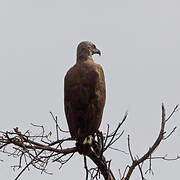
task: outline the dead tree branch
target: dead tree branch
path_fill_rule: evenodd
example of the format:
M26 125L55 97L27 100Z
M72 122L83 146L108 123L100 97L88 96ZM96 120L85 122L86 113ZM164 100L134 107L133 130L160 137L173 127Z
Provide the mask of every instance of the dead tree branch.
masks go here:
M132 161L132 165L128 167L130 168L129 169L126 175L121 179L125 180L129 180L135 168L140 165L145 161L148 159L150 159L150 163L151 163L152 155L155 150L160 144L163 141L161 140L165 140L175 131L176 127L171 131L167 137L164 136L166 132L165 131L165 126L168 121L173 115L177 110L178 109L178 105L176 106L175 107L172 112L168 117L166 120L166 115L165 111L164 104L162 104L162 109L161 126L160 131L158 136L156 140L152 146L149 149L142 157L138 159L134 159L132 153L130 149L130 139L128 135L128 147L130 156Z
M60 168L69 161L77 151L77 147L73 145L76 141L73 138L69 137L61 139L61 133L67 133L67 131L63 130L58 123L58 119L51 111L50 113L55 124L55 132L46 133L44 126L32 124L33 128L38 128L38 134L32 134L30 130L24 132L20 131L17 127L10 131L0 131L0 152L4 153L13 158L18 158L18 164L12 166L13 170L22 169L18 175L14 180L18 180L19 178L24 172L27 169L31 166L41 171L41 173L45 173L52 174L46 170L50 162L57 162L60 164ZM86 180L90 177L90 179L94 180L94 179L98 180L102 175L105 180L115 180L111 167L111 160L105 160L104 152L111 149L127 154L127 152L121 150L112 146L122 137L124 132L121 128L127 118L127 112L122 120L114 131L110 132L110 125L108 125L106 133L99 132L95 134L90 144L85 144L85 149L82 154L84 158L84 166L86 173ZM175 126L169 133L166 133L165 128L167 123L174 114L178 109L178 104L166 119L165 109L162 103L162 114L161 125L159 134L157 138L153 144L148 150L145 154L140 157L134 156L131 147L130 137L128 134L128 150L132 163L131 165L127 165L123 173L119 172L120 176L120 180L129 180L132 174L136 167L138 167L140 174L142 180L145 180L144 175L148 172L152 172L152 161L159 159L170 161L180 159L180 155L174 158L168 158L167 155L163 156L153 156L152 157L153 153L163 140L165 140L171 136L175 132L176 128ZM147 171L143 173L143 165L146 160L149 160L149 167ZM90 168L88 166L87 162L88 158L94 162L95 166ZM70 147L67 146L67 142L72 142L72 146L71 144ZM55 140L52 140L52 134L55 135Z

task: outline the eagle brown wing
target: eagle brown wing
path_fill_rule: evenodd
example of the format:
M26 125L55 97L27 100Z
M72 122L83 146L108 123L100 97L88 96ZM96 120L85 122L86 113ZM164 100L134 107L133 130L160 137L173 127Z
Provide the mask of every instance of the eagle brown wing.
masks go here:
M64 84L64 100L65 112L70 132L71 136L76 139L80 137L83 139L89 135L93 135L98 129L100 125L102 118L103 111L105 103L105 83L103 70L101 66L97 64L92 61L91 62L85 61L87 62L79 63L75 64L67 73L65 77Z

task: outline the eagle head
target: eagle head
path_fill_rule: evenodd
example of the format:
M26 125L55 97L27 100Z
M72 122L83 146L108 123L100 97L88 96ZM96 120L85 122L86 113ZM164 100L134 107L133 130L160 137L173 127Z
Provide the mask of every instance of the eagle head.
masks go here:
M80 43L79 44L77 48L77 60L83 60L83 61L87 59L89 55L91 57L92 55L97 54L101 55L101 51L98 49L96 47L92 42L86 41L84 41Z

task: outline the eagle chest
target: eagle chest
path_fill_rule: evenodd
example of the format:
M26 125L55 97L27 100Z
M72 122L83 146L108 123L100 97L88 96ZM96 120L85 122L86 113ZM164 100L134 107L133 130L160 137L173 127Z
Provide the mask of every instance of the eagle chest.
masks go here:
M85 66L82 66L78 65L77 67L73 68L73 71L70 71L70 75L68 76L67 83L68 84L67 88L68 96L71 97L71 102L75 102L81 104L88 104L90 99L94 98L96 90L97 85L98 75L99 75L96 69Z

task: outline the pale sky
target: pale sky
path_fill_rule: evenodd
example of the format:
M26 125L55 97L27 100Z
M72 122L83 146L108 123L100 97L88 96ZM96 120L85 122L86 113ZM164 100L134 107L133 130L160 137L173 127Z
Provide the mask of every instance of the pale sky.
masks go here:
M89 1L79 0L74 1L42 0L0 0L0 108L1 130L11 130L16 127L23 131L30 129L30 123L45 125L47 132L54 130L54 125L49 113L50 110L59 116L63 128L67 130L67 125L64 112L63 101L63 80L66 72L76 61L76 48L79 42L86 40L93 41L101 51L103 56L94 56L95 61L103 66L106 80L107 97L103 119L100 129L105 132L108 122L113 130L128 109L129 114L128 118L122 129L126 131L115 147L127 151L127 135L130 134L133 154L141 156L145 153L155 140L159 132L161 111L161 103L164 102L169 113L176 104L180 103L180 60L180 1L176 0L114 0L110 1L104 0L93 0ZM46 180L51 179L55 180L64 179L85 179L85 173L82 156L76 154L60 171L58 163L50 164L48 171L53 172L53 176L43 174L31 167L31 171L25 171L19 180L41 179ZM176 157L180 152L180 112L177 112L168 124L167 131L171 131L175 125L179 128L167 141L163 142L154 155L164 155L168 153L168 157ZM171 179L179 179L179 173L180 161L166 162L158 160L153 162L154 176L148 174L144 177L148 180ZM108 160L112 159L112 169L118 180L118 169L124 170L124 166L130 163L130 157L119 152L110 150L105 154ZM14 179L20 171L13 172L11 165L18 164L18 160L8 157L2 153L0 157L5 162L0 162L0 179ZM131 180L141 179L138 170L133 173Z

